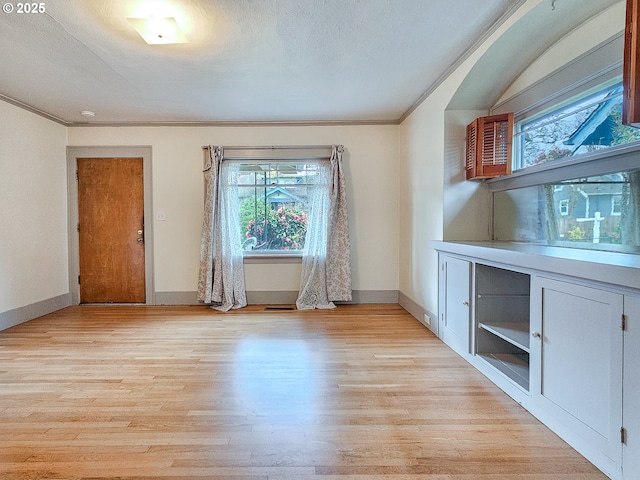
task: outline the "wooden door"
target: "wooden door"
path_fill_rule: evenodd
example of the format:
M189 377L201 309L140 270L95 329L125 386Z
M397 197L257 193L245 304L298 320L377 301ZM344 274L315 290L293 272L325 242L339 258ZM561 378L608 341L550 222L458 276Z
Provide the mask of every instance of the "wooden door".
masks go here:
M145 278L144 209L143 158L77 158L80 277L80 303L144 303L146 299Z

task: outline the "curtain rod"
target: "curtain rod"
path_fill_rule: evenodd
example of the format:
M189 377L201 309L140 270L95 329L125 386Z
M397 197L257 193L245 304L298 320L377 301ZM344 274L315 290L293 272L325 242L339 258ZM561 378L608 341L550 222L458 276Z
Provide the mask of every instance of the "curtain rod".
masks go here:
M269 149L273 150L292 149L323 149L332 148L332 145L288 145L286 146L222 146L226 150L232 150L236 149L247 150L262 150ZM208 149L209 145L200 147L203 149Z

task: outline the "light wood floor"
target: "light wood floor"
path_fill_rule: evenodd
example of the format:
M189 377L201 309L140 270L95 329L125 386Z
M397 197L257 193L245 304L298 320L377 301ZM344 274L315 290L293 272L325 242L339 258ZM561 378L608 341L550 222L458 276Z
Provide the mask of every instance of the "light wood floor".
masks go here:
M342 480L601 479L605 476L448 348L397 305L343 306L333 311L267 312L257 306L224 314L202 307L71 307L0 333L0 480L49 479L210 480Z

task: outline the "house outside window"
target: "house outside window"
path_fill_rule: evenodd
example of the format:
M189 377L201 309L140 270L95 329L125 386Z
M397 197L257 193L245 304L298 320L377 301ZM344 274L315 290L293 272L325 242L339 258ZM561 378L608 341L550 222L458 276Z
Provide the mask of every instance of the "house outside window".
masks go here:
M516 122L514 140L515 149L513 171L587 153L599 151L618 145L640 140L640 130L621 124L622 96L622 86L620 82L611 86L602 88L595 93L581 96L565 104L553 107L539 115Z
M238 184L240 232L242 236L240 240L243 252L268 253L300 253L304 246L309 216L307 201L310 194L310 190L316 182L319 171L317 162L302 163L283 161L270 161L266 162L242 162L239 166Z

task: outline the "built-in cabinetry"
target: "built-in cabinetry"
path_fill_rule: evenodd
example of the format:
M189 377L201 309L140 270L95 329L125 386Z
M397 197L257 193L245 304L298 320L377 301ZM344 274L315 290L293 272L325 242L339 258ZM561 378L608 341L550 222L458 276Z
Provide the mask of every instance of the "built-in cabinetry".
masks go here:
M539 417L549 423L588 456L600 456L598 465L609 473L621 470L623 445L621 441L623 373L623 295L610 290L542 277L534 275L532 283L532 341L531 393L535 411Z
M449 242L432 242L439 253L441 269L439 288L440 336L452 348L613 479L640 479L640 260L635 256L595 253L581 254L575 251L504 245L460 244ZM612 263L597 263L602 259Z
M530 314L529 310L530 288L530 275L488 265L476 263L475 270L476 309L475 322L476 347L475 352L479 357L526 391L529 391L530 350L529 346Z
M471 262L451 256L443 255L440 259L440 281L443 287L439 289L439 304L441 305L439 317L439 335L442 340L453 349L459 352L470 353L471 303Z
M625 295L624 302L625 318L623 376L623 414L624 438L625 446L623 452L623 473L625 479L640 479L640 295Z

